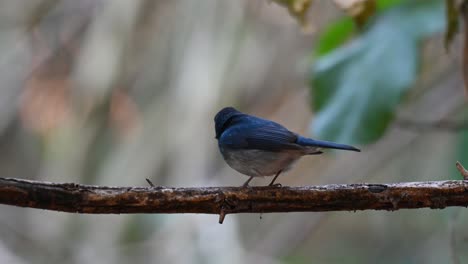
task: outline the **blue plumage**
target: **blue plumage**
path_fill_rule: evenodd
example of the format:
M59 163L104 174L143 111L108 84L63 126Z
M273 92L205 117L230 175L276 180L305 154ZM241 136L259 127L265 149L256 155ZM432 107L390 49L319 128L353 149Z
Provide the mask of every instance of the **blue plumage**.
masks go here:
M215 130L219 148L226 162L234 169L250 177L242 186L247 186L251 179L258 176L275 176L270 185L271 186L282 171L286 170L296 161L301 157L305 155L313 155L322 153L320 149L327 148L356 151L361 151L352 146L325 141L321 141L303 137L290 131L278 123L268 120L242 113L231 107L227 107L219 111L215 117Z

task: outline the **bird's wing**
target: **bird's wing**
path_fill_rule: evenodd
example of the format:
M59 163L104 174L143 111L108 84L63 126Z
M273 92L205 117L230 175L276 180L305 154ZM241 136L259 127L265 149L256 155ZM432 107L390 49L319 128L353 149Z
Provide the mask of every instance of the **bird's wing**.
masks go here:
M259 122L250 122L246 124L237 126L226 133L226 137L222 141L232 148L255 149L269 151L296 150L301 150L303 147L295 143L297 139L297 135L277 123L267 120L262 120Z
M258 127L254 129L249 130L246 136L246 140L248 144L248 148L264 150L271 151L280 151L286 149L301 149L301 146L295 144L297 138L296 134L293 133L281 126L277 124L273 123L269 123Z

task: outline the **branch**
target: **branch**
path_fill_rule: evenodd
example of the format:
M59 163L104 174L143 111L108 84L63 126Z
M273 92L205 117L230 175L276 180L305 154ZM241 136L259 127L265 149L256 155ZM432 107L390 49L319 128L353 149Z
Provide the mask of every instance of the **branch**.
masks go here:
M111 187L82 185L70 183L61 184L8 178L0 178L0 204L44 209L65 212L99 214L147 213L193 213L220 214L220 224L226 214L241 213L302 212L334 211L377 210L392 210L418 208L436 208L440 209L450 206L468 206L468 181L442 181L384 184L349 184L295 187L215 187L193 188L145 187Z

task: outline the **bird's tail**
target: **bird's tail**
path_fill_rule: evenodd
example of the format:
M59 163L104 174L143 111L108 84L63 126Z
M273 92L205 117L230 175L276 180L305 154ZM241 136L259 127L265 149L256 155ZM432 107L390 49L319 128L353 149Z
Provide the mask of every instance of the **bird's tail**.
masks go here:
M303 146L308 146L320 148L327 148L345 150L360 152L360 150L359 149L349 145L342 144L326 141L316 140L304 137L299 136L296 143Z

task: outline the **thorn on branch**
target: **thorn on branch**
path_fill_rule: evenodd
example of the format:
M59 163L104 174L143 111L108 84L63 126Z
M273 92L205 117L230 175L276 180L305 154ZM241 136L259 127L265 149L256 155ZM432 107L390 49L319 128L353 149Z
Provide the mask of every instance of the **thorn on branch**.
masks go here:
M456 166L461 175L463 176L464 180L468 180L468 172L458 160L456 163Z
M223 224L225 217L228 212L229 211L234 209L235 207L235 203L227 198L222 198L223 201L220 207L219 220L219 224Z
M223 224L225 217L226 213L224 209L225 208L221 208L221 210L219 216L219 224Z
M147 183L152 187L156 187L155 186L152 182L152 181L147 178L146 179Z

